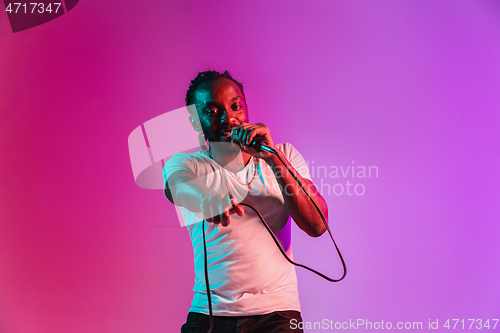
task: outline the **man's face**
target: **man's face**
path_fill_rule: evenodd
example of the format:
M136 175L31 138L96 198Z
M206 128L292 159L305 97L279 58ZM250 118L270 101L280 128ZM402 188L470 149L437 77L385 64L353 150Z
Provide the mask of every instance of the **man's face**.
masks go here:
M230 142L230 134L231 130L243 122L248 122L248 112L244 96L240 89L232 80L222 78L212 82L205 83L199 86L195 93L196 106L199 117L200 124L206 138L211 142Z

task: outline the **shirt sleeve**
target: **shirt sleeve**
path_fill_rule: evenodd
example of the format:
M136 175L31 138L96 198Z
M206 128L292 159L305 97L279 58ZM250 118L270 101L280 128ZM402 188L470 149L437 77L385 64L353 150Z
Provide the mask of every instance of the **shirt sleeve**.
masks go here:
M309 171L308 164L300 153L292 144L288 143L283 143L285 144L280 144L276 145L276 148L284 153L285 156L294 168L302 177L302 178L307 179L312 181Z
M196 170L194 161L192 157L188 154L184 153L177 153L168 160L163 169L163 179L165 183L170 176L175 172L180 170L183 171L192 171L194 174Z

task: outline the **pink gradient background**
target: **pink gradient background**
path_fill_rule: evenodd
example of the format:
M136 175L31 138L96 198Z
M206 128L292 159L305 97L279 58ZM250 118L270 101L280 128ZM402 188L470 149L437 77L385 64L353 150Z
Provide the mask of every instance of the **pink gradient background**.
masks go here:
M292 142L311 163L324 166L377 165L379 178L350 180L365 185L364 196L324 195L330 207L330 225L348 265L347 279L334 285L303 270L297 269L304 321L366 319L373 321L421 321L426 329L430 318L442 325L447 318L492 318L500 317L500 147L500 6L498 1L395 1L216 1L212 5L199 1L81 1L71 12L49 23L13 35L5 13L0 13L0 333L108 332L179 332L189 307L194 279L192 250L187 231L179 226L174 209L159 190L144 190L134 184L126 138L140 124L163 113L181 107L189 83L198 71L209 69L228 70L245 85L251 121L269 125L276 142ZM326 235L312 240L295 228L293 236L295 259L339 277L338 260ZM345 183L346 179L316 179L316 183Z

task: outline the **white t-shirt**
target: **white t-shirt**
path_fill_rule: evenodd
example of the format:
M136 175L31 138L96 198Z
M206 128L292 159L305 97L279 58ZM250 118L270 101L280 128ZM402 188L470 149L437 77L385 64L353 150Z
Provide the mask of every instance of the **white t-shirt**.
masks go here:
M205 230L208 261L208 271L214 315L231 316L260 315L275 311L294 310L300 311L295 267L285 259L256 213L248 207L244 207L244 216L231 215L229 227L205 222ZM291 244L291 224L281 191L272 170L264 160L252 157L244 168L236 174L225 169L210 157L207 150L190 154L180 153L173 156L164 166L164 180L177 170L191 170L207 186L221 193L227 193L227 185L237 201L247 203L259 211L275 234L289 257L293 258ZM180 207L193 244L195 271L194 297L189 311L208 314L208 301L206 293L202 228L201 215ZM304 179L311 179L306 162L297 150L289 143L275 145Z

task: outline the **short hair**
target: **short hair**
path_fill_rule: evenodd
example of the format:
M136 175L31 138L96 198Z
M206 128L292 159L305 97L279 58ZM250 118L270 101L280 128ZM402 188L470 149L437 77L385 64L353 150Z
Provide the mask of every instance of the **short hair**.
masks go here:
M191 81L191 84L186 94L185 100L187 106L192 105L190 104L195 104L195 93L198 87L203 84L207 82L214 82L219 79L223 78L231 80L238 86L242 93L246 101L243 89L243 85L232 77L228 71L221 73L217 71L204 71L197 74L196 78Z

